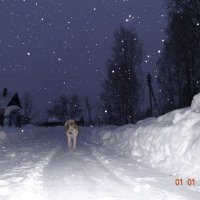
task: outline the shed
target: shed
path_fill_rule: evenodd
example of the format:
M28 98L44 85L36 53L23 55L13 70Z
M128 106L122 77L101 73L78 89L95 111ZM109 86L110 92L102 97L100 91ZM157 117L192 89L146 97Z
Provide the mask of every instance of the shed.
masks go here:
M8 126L21 127L24 121L24 116L21 104L19 97L17 93L8 92L7 88L4 88L2 96L0 96L0 125L3 126Z

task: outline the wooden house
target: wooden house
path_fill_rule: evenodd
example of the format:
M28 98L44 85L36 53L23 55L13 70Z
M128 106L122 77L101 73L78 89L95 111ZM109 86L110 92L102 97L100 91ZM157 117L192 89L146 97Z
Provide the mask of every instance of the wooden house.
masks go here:
M8 92L8 88L4 88L3 93L4 94L0 95L0 126L19 127L21 127L24 121L24 115L22 109L21 103L19 97L17 93Z

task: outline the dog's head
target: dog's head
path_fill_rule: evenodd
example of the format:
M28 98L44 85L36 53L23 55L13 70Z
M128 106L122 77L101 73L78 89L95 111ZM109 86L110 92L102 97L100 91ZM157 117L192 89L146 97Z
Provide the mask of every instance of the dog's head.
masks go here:
M69 119L71 120L68 120L65 124L66 129L73 129L77 127L75 121L73 119Z

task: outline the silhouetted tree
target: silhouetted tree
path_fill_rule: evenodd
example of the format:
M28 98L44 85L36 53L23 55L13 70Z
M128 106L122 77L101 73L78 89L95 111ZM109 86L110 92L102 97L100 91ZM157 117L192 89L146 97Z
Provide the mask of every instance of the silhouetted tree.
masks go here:
M73 119L78 117L79 119L82 112L81 105L81 100L78 95L75 94L71 96L69 104L70 118L71 118Z
M163 113L173 109L188 106L190 105L192 98L199 90L200 66L200 56L199 52L200 48L200 40L199 17L200 9L199 11L200 2L195 0L188 1L168 0L169 4L169 12L168 14L169 22L166 33L167 33L167 37L161 57L158 62L159 70L159 78L161 99L163 107Z
M50 116L57 117L61 122L65 122L69 117L68 106L68 99L65 95L61 95L57 100L55 100L53 107L47 110L48 115Z
M24 97L24 110L25 124L31 123L29 122L36 117L38 113L38 109L36 107L33 99L29 91L27 92L25 92Z
M78 125L83 126L85 125L85 123L84 116L82 115L81 115L80 120L80 124Z
M102 96L103 106L106 116L108 123L122 125L122 124L133 123L135 119L136 113L138 109L138 101L140 97L140 83L139 85L140 77L140 67L143 53L142 46L137 37L136 33L132 30L121 27L114 35L115 42L111 52L113 52L112 57L108 60L107 65L108 69L107 74L107 78L104 80Z
M89 125L94 125L91 114L92 110L93 112L94 107L93 106L89 100L89 99L87 96L85 99L85 106L88 113L88 121Z

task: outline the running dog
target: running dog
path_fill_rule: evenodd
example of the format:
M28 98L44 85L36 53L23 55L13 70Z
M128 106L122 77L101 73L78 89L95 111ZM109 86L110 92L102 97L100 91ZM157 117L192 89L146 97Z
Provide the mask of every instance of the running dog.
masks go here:
M78 134L78 128L74 120L72 119L68 120L65 124L66 130L66 134L68 143L68 147L71 148L75 149L76 147L77 138ZM72 139L73 141L73 148L72 145Z

